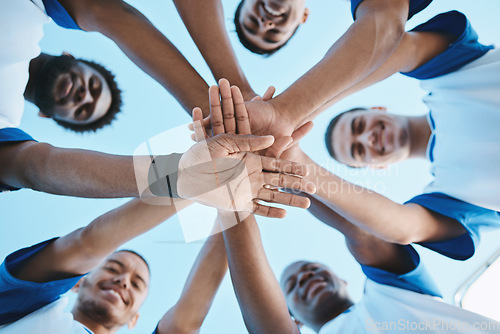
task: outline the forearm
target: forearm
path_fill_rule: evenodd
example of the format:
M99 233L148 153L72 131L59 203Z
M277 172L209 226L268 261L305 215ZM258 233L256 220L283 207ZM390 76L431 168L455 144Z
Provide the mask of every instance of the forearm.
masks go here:
M2 182L11 186L21 188L29 188L40 191L62 195L83 197L100 198L130 197L138 196L138 192L132 157L126 156L119 156L84 150L57 148L45 143L26 142L24 143L1 147L1 156L6 163L1 166L1 178Z
M197 333L202 325L208 313L216 293L227 271L228 267L226 253L222 233L216 233L207 240L200 251L190 272L185 284L179 301L166 313L159 323L158 334L175 332L181 334L186 333Z
M189 201L177 200L175 205L171 199L163 199L162 206L159 202L154 205L146 204L139 199L135 199L97 218L85 227L77 230L55 241L17 268L14 276L20 279L36 282L57 280L84 274L91 270L101 262L110 254L124 243L148 231L173 215L180 209L189 205Z
M228 79L231 84L238 86L241 90L246 100L252 97L253 91L240 66L230 42L225 25L225 20L223 8L221 0L174 0L174 3L181 17L193 40L203 56L216 80L223 78Z
M386 61L389 56L396 50L404 34L404 23L397 19L384 19L384 16L367 14L356 20L346 32L329 50L323 59L315 66L300 78L285 91L273 100L276 108L283 116L293 120L296 125L332 98L366 77Z
M249 333L270 333L274 334L285 333L298 333L297 327L291 320L285 300L274 274L267 261L257 224L252 214L242 222L231 228L223 230L224 238L233 286Z
M361 80L331 99L313 113L309 118L304 120L303 122L313 119L322 112L341 100L376 83L381 81L398 72L409 72L414 70L421 66L445 51L448 47L457 37L447 34L428 32L406 32L401 42L395 52L379 67L373 72L365 78Z
M148 19L133 7L120 0L104 1L94 1L88 0L87 7L83 4L77 6L75 11L78 24L85 30L92 31L97 31L114 41L131 60L168 90L190 115L194 107L199 106L208 115L209 108L208 101L208 85L170 41L159 31L153 25Z

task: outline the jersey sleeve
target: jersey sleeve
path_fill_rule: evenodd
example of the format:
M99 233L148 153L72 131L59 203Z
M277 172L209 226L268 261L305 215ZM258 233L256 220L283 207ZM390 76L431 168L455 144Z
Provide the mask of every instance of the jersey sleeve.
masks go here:
M30 247L19 250L9 255L0 266L0 306L0 325L6 324L17 320L57 300L74 286L82 276L79 276L66 279L48 282L40 283L25 281L15 278L11 273L15 268L28 259L36 254L58 238L55 238Z
M432 1L433 0L409 0L409 8L408 21L414 15L426 8ZM351 0L351 10L352 16L354 20L356 19L355 14L356 11L359 6L363 1L364 0Z
M421 262L418 254L412 246L408 245L404 246L410 255L414 265L414 269L407 273L400 275L377 268L369 266L361 265L363 271L367 278L380 284L391 286L419 293L433 296L442 297L440 292L432 278L425 267Z
M63 28L69 29L82 30L68 12L61 4L58 0L42 0L47 14L56 24Z
M478 42L478 36L465 15L457 11L452 11L440 14L411 30L418 32L432 32L449 34L456 36L456 40L443 52L426 63L412 71L401 73L404 75L421 80L435 78L455 71L480 57L493 48L491 45L487 46Z
M418 244L451 258L458 260L465 260L473 256L480 239L479 229L484 228L500 228L500 216L499 212L476 206L471 204L451 197L442 193L428 193L414 197L406 203L414 203L434 212L456 220L463 225L467 232L458 237L442 241L434 242L423 242Z

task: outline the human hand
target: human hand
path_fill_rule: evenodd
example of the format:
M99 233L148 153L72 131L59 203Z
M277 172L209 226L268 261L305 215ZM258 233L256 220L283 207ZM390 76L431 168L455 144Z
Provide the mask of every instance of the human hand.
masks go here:
M266 206L253 202L257 200L278 203L305 208L309 207L309 199L291 194L286 194L271 187L279 187L278 183L284 184L289 183L295 189L311 187L309 191L314 190L312 184L304 183L300 177L283 173L291 173L301 176L305 175L301 166L297 164L254 154L245 154L238 157L235 151L231 159L214 159L223 166L217 166L214 170L221 171L234 170L238 170L240 179L235 182L242 185L232 198L231 208L227 204L219 205L219 210L234 211L245 211L271 217L284 217L286 210ZM274 142L271 136L262 137L248 136L250 132L250 123L240 90L236 86L230 87L226 79L220 87L214 86L210 87L211 123L211 132L215 137L205 140L208 136L202 123L202 114L199 108L193 110L194 127L196 140L211 145L213 139L228 138L224 143L229 148L230 142L236 138L250 138L254 140L267 138L267 147ZM220 172L217 175L219 183L234 182L235 179L226 180L227 174L222 176ZM227 133L238 133L245 136L227 137ZM244 165L249 177L245 179L247 175L241 172ZM211 151L209 157L213 159L215 151ZM250 149L254 151L259 147L255 146ZM204 176L210 180L213 175ZM220 151L223 155L228 153ZM242 144L235 143L238 147ZM216 146L219 151L220 146ZM222 191L224 187L220 187Z

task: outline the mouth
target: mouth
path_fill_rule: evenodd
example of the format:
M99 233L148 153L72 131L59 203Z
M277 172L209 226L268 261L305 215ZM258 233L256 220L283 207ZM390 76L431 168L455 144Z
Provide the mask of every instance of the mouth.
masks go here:
M286 11L287 10L283 7L278 5L266 3L262 3L262 6L265 12L272 17L278 18L284 15Z
M110 288L103 288L102 291L104 291L105 295L109 298L116 301L121 301L123 304L128 305L128 303L124 298L122 294L118 288L112 287Z
M327 286L327 283L323 277L313 277L309 279L305 288L303 296L305 300L310 300L313 298Z

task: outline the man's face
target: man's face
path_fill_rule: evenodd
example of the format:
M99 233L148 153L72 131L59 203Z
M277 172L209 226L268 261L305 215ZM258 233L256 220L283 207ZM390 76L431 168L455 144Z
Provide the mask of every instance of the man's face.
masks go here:
M242 32L250 42L260 49L268 51L275 49L287 42L298 26L305 21L309 12L305 5L305 0L244 0L241 10L239 21Z
M139 307L141 306L147 295L149 284L149 271L147 265L141 258L134 254L126 251L122 251L113 254L106 259L101 265L90 273L82 280L78 289L78 298L76 307L79 311L95 321L106 326L121 326L130 322L138 313Z
M372 109L370 110L359 110L348 112L341 116L334 128L330 139L337 160L342 163L350 166L357 167L373 166L378 167L404 160L409 156L410 151L409 122L406 117L387 113L384 111Z
M112 98L110 89L104 77L96 70L88 65L69 56L63 56L55 58L47 63L42 71L39 79L37 79L35 89L35 103L40 109L42 113L55 119L69 123L76 124L87 124L92 123L104 116L110 107Z
M344 306L349 299L346 287L346 283L340 279L326 267L320 264L303 261L298 261L288 266L285 270L282 275L280 284L290 311L297 320L307 325L313 323L324 323L330 320L336 313L340 307Z

